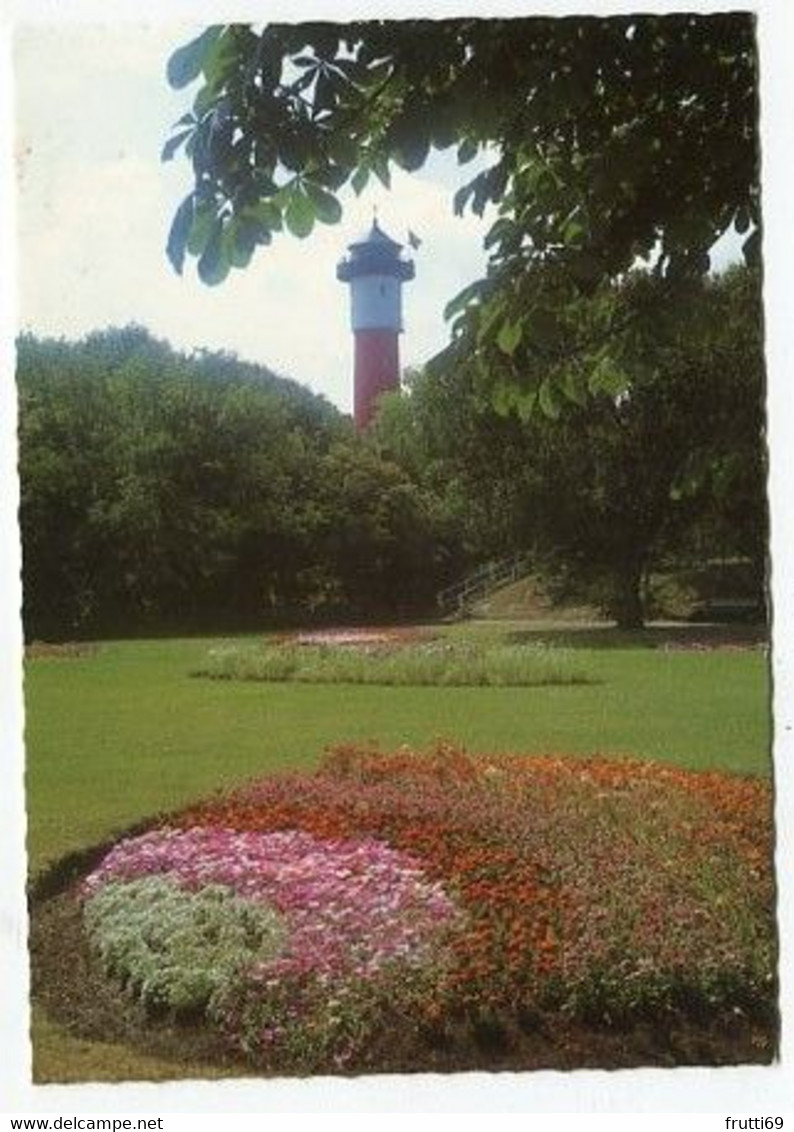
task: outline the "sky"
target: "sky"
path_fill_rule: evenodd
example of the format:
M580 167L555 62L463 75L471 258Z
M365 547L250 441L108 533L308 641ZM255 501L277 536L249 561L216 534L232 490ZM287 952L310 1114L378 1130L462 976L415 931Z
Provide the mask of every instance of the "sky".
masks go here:
M20 327L43 336L79 337L92 330L138 322L179 349L206 348L229 351L307 384L347 412L352 403L352 345L347 288L335 279L335 267L348 242L369 227L376 207L380 226L402 243L409 229L420 237L415 280L403 287L405 333L401 340L402 367L421 365L449 341L443 311L448 300L485 270L483 239L494 215L455 217L451 201L456 187L476 174L478 161L458 168L453 150L434 154L421 173L408 175L395 168L390 193L376 182L357 198L351 189L343 193L344 215L339 225L318 225L306 241L284 234L257 253L248 269L233 272L221 286L209 288L198 280L194 260L188 258L183 276L176 276L163 251L171 218L191 186L190 163L180 155L164 165L158 156L174 122L190 107L191 91L171 91L164 76L169 54L201 29L192 25L93 25L68 28L37 24L18 29L15 41L17 210L20 259L18 302ZM728 238L717 262L722 265L739 246Z
M169 89L164 70L169 53L199 30L188 26L93 26L68 29L68 50L64 50L64 29L37 25L18 30L15 42L19 271L19 323L37 334L73 338L109 325L142 324L180 349L207 348L231 351L305 383L348 412L352 401L352 348L347 287L335 279L335 267L350 241L370 226L375 206L381 227L402 243L409 228L420 237L415 280L403 287L405 333L400 344L402 366L420 365L449 340L442 312L447 301L483 271L485 220L455 217L451 203L455 187L476 172L475 163L459 169L452 155L437 156L419 176L394 171L391 193L377 183L357 198L350 190L343 195L344 216L338 225L318 225L306 241L284 234L257 253L247 270L233 272L221 286L210 288L199 281L190 258L181 277L175 274L164 253L170 218L191 185L190 163L180 156L163 165L158 156L174 122L190 107L191 93Z

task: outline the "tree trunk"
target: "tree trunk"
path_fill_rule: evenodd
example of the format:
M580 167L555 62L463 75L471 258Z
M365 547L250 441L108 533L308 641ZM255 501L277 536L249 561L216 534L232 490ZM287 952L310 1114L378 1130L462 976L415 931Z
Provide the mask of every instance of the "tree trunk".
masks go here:
M610 611L620 629L641 629L644 625L644 608L642 596L642 565L638 562L624 563L624 567L616 574L614 600Z

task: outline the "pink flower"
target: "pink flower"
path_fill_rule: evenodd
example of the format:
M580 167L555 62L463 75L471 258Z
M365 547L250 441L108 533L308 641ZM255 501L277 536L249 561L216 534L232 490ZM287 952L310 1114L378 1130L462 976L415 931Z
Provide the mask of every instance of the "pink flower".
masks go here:
M87 899L108 881L165 873L192 890L211 884L224 884L240 896L268 904L280 912L289 927L286 951L277 959L256 969L255 977L265 979L314 973L353 973L368 978L394 960L418 965L430 959L439 940L457 917L457 910L438 882L428 880L414 858L373 838L345 841L319 839L298 830L265 833L243 832L211 826L178 830L163 828L118 843L83 883L82 896Z

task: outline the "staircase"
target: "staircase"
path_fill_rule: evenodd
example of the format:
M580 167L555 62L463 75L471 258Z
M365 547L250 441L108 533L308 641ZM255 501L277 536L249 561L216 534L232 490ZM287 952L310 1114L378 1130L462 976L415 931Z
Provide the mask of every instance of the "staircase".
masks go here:
M461 618L467 615L473 606L501 587L516 581L528 572L528 559L522 551L510 557L489 562L480 567L461 581L440 591L437 595L437 604L442 615L449 618Z

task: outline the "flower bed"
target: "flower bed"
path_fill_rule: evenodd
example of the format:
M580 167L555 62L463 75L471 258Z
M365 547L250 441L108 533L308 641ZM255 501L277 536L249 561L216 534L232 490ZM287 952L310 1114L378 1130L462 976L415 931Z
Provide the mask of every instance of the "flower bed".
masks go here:
M118 975L143 1002L206 1009L209 1020L223 1027L233 1045L257 1057L277 1042L279 1055L304 1063L330 1055L340 1067L354 1051L348 1029L361 1030L371 1003L386 995L405 995L443 965L446 939L458 913L439 882L426 879L415 859L373 838L325 841L300 830L264 833L206 825L184 829L162 827L118 843L81 885L87 932L110 974ZM182 896L174 915L175 894Z
M432 640L437 636L432 629L423 629L412 626L400 627L370 628L338 628L298 631L286 634L278 638L279 643L290 645L313 645L358 648L368 649L374 647L393 647Z
M760 780L714 773L695 773L643 761L527 756L474 757L444 746L429 755L344 746L330 753L317 773L266 778L170 815L166 825L119 843L85 881L80 892L95 948L102 952L102 932L91 926L92 907L107 894L159 877L187 897L210 891L239 915L240 901L273 918L247 944L236 934L205 982L207 1018L259 1067L301 1072L376 1067L377 1035L392 1033L396 1042L450 1043L466 1032L501 1041L513 1020L544 1015L614 1027L687 1016L708 1019L775 1016L775 951L770 788ZM136 978L129 989L140 997L143 980Z
M91 657L97 653L99 646L94 643L84 642L72 642L54 643L38 641L34 641L25 646L25 659L35 660L40 659L79 659Z
M522 686L573 685L590 683L593 679L586 665L574 651L539 644L519 645L492 643L480 648L466 642L451 642L444 639L379 643L375 634L349 642L319 644L312 640L263 646L228 646L210 651L205 663L191 675L213 679L269 682L338 683L426 686Z

